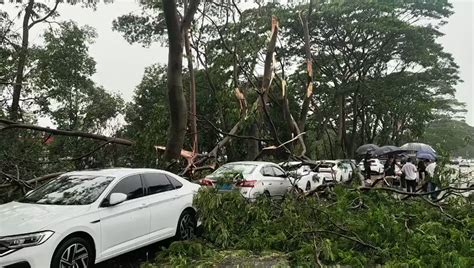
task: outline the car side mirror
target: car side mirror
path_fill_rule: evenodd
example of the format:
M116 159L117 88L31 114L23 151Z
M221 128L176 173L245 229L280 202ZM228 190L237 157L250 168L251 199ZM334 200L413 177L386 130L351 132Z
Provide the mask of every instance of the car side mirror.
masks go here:
M127 200L127 195L123 193L113 193L110 195L109 202L109 206L113 206L121 203Z

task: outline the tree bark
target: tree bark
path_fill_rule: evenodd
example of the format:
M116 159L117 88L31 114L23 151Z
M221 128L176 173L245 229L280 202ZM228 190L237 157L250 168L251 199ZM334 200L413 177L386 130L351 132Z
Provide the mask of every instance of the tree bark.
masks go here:
M162 0L164 15L168 34L169 48L168 59L167 80L168 96L170 111L170 124L168 132L168 139L164 156L166 160L178 159L183 147L187 123L187 105L183 90L182 71L182 64L184 36L188 31L195 13L199 4L199 0L191 0L181 22L177 9L177 4L175 0Z
M22 42L21 47L19 51L19 55L18 60L15 77L15 82L13 88L13 95L12 102L10 110L10 120L16 121L19 117L19 109L20 111L19 103L24 80L24 71L26 63L28 53L29 35L29 23L33 10L34 0L29 0L29 1L26 7L25 12L23 19L22 30Z

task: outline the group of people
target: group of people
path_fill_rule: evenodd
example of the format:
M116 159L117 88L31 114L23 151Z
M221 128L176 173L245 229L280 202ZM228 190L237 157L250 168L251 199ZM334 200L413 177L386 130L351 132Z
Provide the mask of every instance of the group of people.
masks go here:
M413 158L403 159L399 164L393 156L389 156L388 160L384 163L384 178L389 178L393 181L399 178L400 186L406 189L407 192L415 192L418 185L423 185L422 190L426 192L433 192L436 188L434 181L436 162L434 161L419 159L417 163L417 158L411 157ZM364 157L364 168L366 172L366 178L370 179L370 163L368 157ZM399 172L396 171L398 166ZM432 197L436 195L433 194Z
M423 187L423 191L430 191L434 190L435 186L433 180L436 166L436 162L427 160L420 159L417 164L415 158L409 158L403 165L401 169L401 179L402 187L404 183L408 192L415 192L419 182Z

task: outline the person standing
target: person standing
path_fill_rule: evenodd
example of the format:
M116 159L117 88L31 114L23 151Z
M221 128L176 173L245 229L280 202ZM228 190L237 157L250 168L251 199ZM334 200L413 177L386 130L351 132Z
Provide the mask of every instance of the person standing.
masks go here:
M369 160L371 155L370 155L369 151L367 151L364 158L363 162L364 168L366 175L366 180L371 180L371 173L370 162Z
M427 191L430 192L436 191L435 190L437 186L435 182L434 181L435 177L435 173L436 167L437 166L435 161L430 161L426 167L426 172L428 187ZM439 193L432 193L430 196L432 200L436 199Z
M384 166L385 176L395 176L395 161L393 157L394 156L390 156L386 162L385 162Z
M403 172L401 172L400 179L401 186L402 188L406 188L406 184L405 175ZM402 168L406 163L407 162L405 157L404 156L401 160L400 165L400 172Z
M418 172L416 167L413 163L415 162L415 160L411 158L409 158L405 165L402 168L402 173L405 174L406 185L407 187L407 192L414 192L416 191Z
M418 178L420 182L420 183L423 187L423 188L425 192L427 187L426 178L426 169L425 160L421 159L420 159L418 163Z

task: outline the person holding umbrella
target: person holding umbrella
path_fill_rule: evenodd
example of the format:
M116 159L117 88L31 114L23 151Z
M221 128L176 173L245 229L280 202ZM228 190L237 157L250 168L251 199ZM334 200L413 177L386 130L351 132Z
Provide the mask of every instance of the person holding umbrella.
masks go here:
M417 184L418 172L416 166L412 163L415 163L416 159L409 158L406 163L402 168L402 172L405 176L405 179L407 188L407 192L415 192Z

